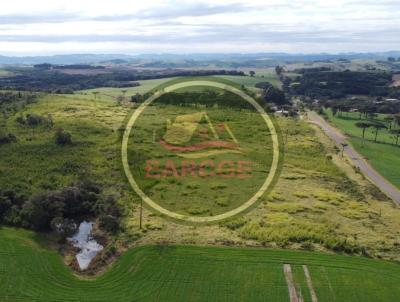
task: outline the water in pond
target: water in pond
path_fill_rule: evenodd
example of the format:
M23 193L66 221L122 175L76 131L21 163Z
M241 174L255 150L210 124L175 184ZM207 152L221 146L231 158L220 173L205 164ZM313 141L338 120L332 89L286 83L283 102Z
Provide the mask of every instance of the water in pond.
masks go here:
M91 233L93 226L92 222L83 221L80 225L77 233L72 237L67 239L72 243L74 247L80 248L80 252L76 256L77 261L81 270L86 270L92 260L97 254L99 251L103 250L103 246L99 244L92 238Z

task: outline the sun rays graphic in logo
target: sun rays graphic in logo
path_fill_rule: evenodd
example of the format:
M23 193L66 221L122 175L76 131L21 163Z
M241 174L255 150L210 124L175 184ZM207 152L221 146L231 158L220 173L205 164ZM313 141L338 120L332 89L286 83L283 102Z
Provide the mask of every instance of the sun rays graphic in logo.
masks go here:
M177 116L174 121L167 120L166 129L166 133L160 141L160 144L167 150L175 153L181 157L191 159L205 158L213 155L229 153L243 153L239 146L238 142L227 123L221 123L214 126L206 112L204 111L189 114Z

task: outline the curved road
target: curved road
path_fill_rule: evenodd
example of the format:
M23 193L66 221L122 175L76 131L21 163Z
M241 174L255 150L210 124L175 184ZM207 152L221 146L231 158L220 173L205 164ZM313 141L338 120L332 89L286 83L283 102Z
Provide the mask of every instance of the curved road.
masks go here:
M349 158L355 166L359 168L361 172L383 192L389 197L394 200L398 204L400 204L400 190L390 183L373 168L366 161L354 148L347 143L347 138L316 113L311 111L307 111L309 122L318 125L337 145L348 144L344 148L344 152Z

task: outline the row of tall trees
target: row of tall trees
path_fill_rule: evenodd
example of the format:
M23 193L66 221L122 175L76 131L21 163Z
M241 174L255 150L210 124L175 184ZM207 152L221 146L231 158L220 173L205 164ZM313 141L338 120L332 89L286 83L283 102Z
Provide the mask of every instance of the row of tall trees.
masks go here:
M380 130L386 129L394 136L395 140L395 144L398 145L400 134L400 128L394 128L394 126L392 126L392 122L396 122L397 126L398 127L400 127L400 115L399 115L384 118L389 121L391 126L388 126L381 122L372 120L368 120L357 122L355 123L356 127L360 128L362 131L362 136L363 146L365 143L365 133L368 128L373 128L374 136L374 142L377 142L378 134Z

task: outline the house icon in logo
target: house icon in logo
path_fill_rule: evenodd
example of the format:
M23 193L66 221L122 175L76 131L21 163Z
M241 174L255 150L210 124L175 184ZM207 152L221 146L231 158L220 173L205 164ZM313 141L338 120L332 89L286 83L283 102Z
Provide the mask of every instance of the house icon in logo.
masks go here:
M177 116L173 123L171 120L167 120L166 133L160 141L160 144L167 150L175 153L180 157L193 159L209 157L209 156L214 155L228 153L243 153L239 147L239 144L237 140L229 127L226 123L220 123L215 127L212 123L208 115L205 111L189 114ZM221 139L221 134L227 134L224 136L228 139Z

